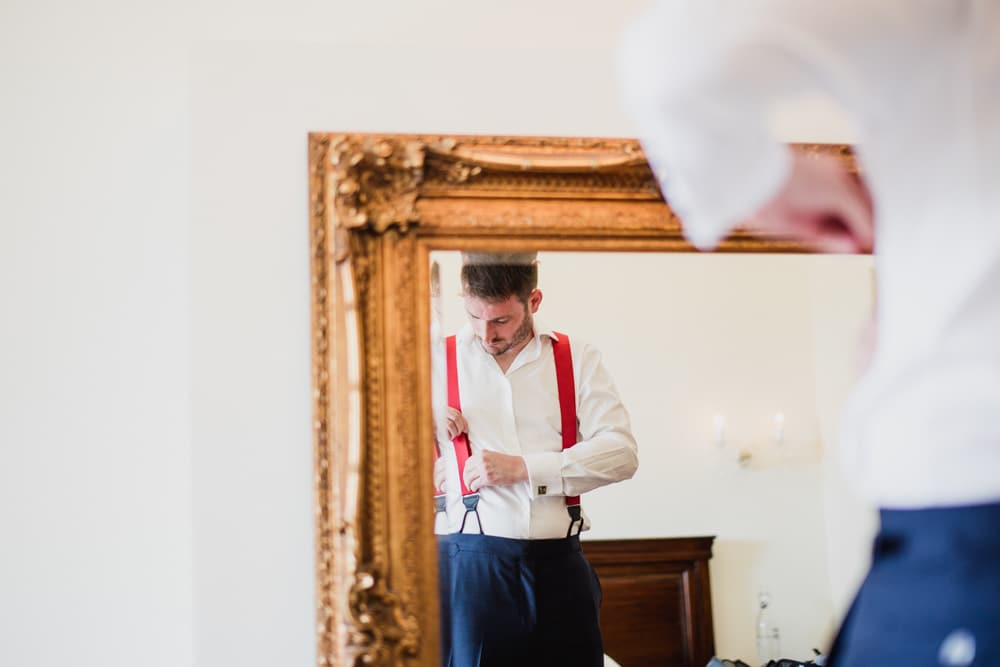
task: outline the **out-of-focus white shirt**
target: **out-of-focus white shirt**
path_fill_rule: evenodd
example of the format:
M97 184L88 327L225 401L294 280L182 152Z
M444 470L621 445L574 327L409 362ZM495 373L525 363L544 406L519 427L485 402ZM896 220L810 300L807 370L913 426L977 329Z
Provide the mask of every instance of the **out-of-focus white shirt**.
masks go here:
M565 538L570 522L564 497L580 495L604 485L632 477L637 467L637 446L631 431L629 416L620 399L612 379L596 349L570 335L575 380L579 441L570 449L562 450L562 425L551 339L557 335L535 319L535 334L504 374L493 357L483 350L468 324L456 335L457 361L462 412L469 425L468 436L474 454L486 449L524 457L530 480L513 486L481 488L478 510L486 535L520 539ZM454 445L440 427L438 437L447 472L447 521L438 520L437 532L457 532L464 516ZM442 344L433 356L435 383L435 403L439 418L446 403L445 360ZM469 517L464 532L479 532L474 515ZM589 528L584 497L584 529Z
M859 159L875 200L878 297L877 347L871 368L849 402L842 428L842 455L849 474L871 500L888 507L942 506L1000 500L1000 129L1000 3L995 0L786 0L676 0L660 2L628 31L622 51L621 70L627 108L637 124L645 150L670 205L681 218L691 241L710 249L729 229L768 201L786 179L789 151L768 132L767 118L773 104L791 96L822 91L833 95L853 116L859 132Z

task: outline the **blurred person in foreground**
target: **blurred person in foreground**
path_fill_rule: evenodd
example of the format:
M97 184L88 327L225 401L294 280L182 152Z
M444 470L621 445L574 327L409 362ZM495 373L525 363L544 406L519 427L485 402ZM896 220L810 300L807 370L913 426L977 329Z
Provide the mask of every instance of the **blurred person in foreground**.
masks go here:
M875 250L879 295L874 357L845 411L840 452L850 480L880 508L880 527L874 546L872 566L843 623L830 655L834 667L885 665L1000 665L1000 159L1000 4L994 0L898 0L819 2L812 0L676 0L657 3L626 35L620 59L624 98L668 203L683 221L688 238L702 249L712 249L736 223L798 239L819 251L853 253ZM858 155L864 180L853 177L835 157L798 155L776 140L767 125L776 104L815 92L831 95L851 115L859 134Z

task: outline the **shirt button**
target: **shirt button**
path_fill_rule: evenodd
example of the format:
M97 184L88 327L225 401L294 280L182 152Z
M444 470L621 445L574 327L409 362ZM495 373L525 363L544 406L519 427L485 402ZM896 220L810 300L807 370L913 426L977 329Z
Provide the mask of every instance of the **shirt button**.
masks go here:
M976 641L972 633L964 629L957 629L949 633L940 646L938 657L940 664L947 667L965 667L972 664L976 653Z

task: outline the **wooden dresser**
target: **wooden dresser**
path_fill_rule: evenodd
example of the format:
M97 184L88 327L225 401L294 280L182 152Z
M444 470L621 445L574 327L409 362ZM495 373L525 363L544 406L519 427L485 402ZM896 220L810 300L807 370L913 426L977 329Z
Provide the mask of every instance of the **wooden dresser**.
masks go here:
M714 654L714 643L708 561L711 557L714 536L654 539L582 541L584 552L600 577L603 593L601 624L606 654L625 667L704 667Z

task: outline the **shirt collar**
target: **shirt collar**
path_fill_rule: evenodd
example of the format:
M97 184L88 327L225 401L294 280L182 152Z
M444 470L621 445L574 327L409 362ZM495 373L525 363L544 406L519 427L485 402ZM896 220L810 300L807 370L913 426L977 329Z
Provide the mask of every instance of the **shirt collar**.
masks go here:
M547 324L538 318L534 318L534 326L536 337L546 336L558 342L560 340L559 335L556 331L546 325Z

